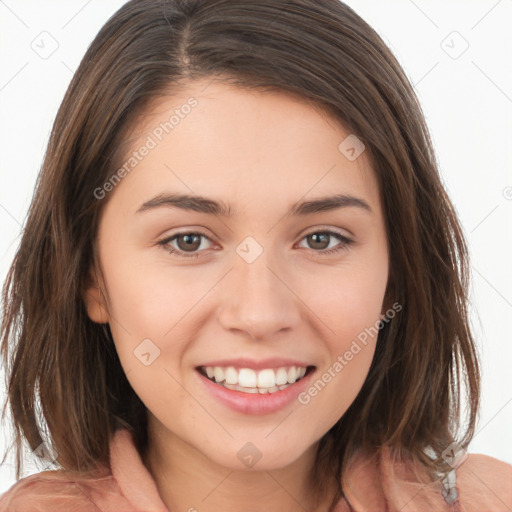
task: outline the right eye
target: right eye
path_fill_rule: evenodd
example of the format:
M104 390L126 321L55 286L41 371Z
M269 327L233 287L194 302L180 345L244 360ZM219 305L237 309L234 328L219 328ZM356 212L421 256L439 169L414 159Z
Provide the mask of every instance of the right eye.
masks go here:
M156 243L163 246L169 253L184 257L198 257L202 251L196 252L190 252L192 251L196 251L202 246L202 238L209 240L211 242L210 238L202 232L182 232L166 238ZM178 245L182 247L174 247L169 245L170 243L176 241ZM183 239L183 243L179 242Z

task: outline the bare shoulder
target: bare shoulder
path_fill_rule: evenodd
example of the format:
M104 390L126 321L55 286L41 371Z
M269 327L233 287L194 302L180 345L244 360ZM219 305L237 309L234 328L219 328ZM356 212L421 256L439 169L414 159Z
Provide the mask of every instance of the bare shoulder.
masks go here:
M512 465L493 457L482 454L469 454L456 470L457 478L457 486L459 493L459 501L467 512L495 511L499 512L512 510Z
M98 506L108 494L110 500L116 499L115 504L126 506L127 502L121 494L115 481L110 475L92 479L73 479L61 470L52 470L31 475L21 479L0 496L0 511L5 512L67 512L71 510L79 512L98 512Z

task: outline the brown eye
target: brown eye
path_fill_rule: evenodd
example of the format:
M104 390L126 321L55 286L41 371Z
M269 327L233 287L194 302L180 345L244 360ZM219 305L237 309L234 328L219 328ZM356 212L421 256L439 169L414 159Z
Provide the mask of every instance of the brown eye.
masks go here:
M307 235L302 239L307 241L308 248L312 249L320 255L328 255L348 248L354 241L337 232L326 230L328 231L318 231ZM338 244L330 245L331 240L337 240L340 242Z
M200 250L203 239L211 242L210 238L204 234L199 232L186 232L176 234L171 237L162 240L157 244L164 247L169 253L185 257L197 257L204 251Z
M202 235L198 234L190 233L185 234L181 234L176 236L177 245L179 250L188 251L192 251L196 250L200 247Z
M326 233L314 233L307 236L308 242L312 248L317 249L326 249L329 244L330 235Z

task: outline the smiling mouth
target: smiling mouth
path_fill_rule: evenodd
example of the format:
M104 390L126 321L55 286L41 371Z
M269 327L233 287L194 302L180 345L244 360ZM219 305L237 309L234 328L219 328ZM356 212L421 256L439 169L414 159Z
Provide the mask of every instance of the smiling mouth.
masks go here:
M232 383L226 382L226 378L223 371L214 373L212 367L207 367L202 366L195 368L203 377L220 386L234 391L238 391L251 394L272 394L292 386L314 371L316 370L316 366L308 366L295 372L295 377L292 372L289 379L288 377L286 383L283 377L271 386L272 382L267 382L266 385L242 385L238 382L233 381L237 379L229 379Z

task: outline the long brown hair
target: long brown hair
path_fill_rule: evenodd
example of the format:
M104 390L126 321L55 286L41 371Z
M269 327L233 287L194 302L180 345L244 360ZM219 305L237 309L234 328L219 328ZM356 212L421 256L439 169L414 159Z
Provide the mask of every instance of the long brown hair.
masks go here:
M362 389L342 418L321 439L317 457L318 481L323 471L340 478L349 458L360 448L375 453L380 446L388 446L399 456L417 458L429 471L448 468L440 455L455 438L464 449L473 436L479 401L479 368L467 312L468 256L462 229L441 182L432 145L418 100L400 65L377 33L350 8L338 0L132 0L119 9L107 22L91 44L73 78L56 118L21 241L3 288L2 356L8 378L8 402L13 419L17 458L16 475L19 479L23 437L34 451L43 441L52 444L62 469L86 473L108 463L109 437L121 425L132 431L140 451L147 445L146 409L125 378L108 326L90 321L82 294L96 260L96 237L99 215L109 197L98 200L95 193L121 164L127 134L153 99L174 93L196 78L210 77L248 88L281 90L300 95L337 119L364 143L378 180L385 216L390 254L390 277L386 297L401 304L404 309L380 330L375 356ZM468 417L464 431L460 432L461 388L466 387ZM432 460L425 450L430 447L438 456Z

